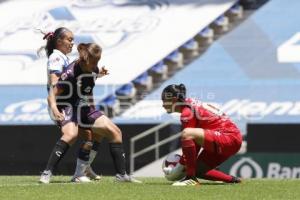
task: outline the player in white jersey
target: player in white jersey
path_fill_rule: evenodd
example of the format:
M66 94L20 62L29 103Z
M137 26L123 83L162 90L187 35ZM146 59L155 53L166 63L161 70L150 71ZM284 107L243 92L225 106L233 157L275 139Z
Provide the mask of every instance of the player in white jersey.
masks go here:
M45 34L43 39L47 40L46 46L44 47L48 58L47 68L48 82L47 86L48 92L52 91L53 86L55 86L64 68L65 68L70 64L70 60L67 56L67 54L71 53L74 42L74 38L73 34L68 28L61 27L52 32ZM78 153L77 164L74 176L73 175L72 181L77 182L90 182L90 179L99 180L101 177L96 174L92 169L90 165L93 161L96 156L101 139L101 136L93 134L90 129L79 128L79 134L84 140L80 148ZM64 134L56 144L50 156L46 167L41 176L40 181L42 183L49 183L53 171L68 149L77 139L77 132L72 133Z

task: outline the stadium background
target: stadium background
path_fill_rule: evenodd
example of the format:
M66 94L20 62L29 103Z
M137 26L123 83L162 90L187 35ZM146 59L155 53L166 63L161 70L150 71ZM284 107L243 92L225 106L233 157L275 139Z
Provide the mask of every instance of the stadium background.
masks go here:
M178 138L165 142L180 131L178 116L167 116L161 107L160 96L163 87L172 83L183 83L187 85L189 95L218 105L233 118L243 132L244 142L241 153L228 161L220 168L230 173L247 178L253 177L284 178L300 178L299 154L300 150L299 122L300 108L298 88L299 84L300 56L296 53L299 49L299 14L297 9L300 5L298 1L292 0L287 3L282 0L261 1L257 0L238 1L234 0L169 0L138 0L56 1L21 0L23 1L1 1L0 8L1 25L0 34L0 63L2 67L0 75L0 130L1 136L0 175L38 175L45 165L53 145L61 134L48 117L46 99L46 60L44 56L38 57L36 53L39 47L43 45L42 36L36 29L53 30L59 26L69 27L75 34L75 42L96 42L104 47L104 55L100 65L106 65L111 72L111 76L99 80L96 89L98 106L119 125L123 132L127 156L132 172L139 176L163 176L160 167L163 156L179 148ZM93 167L99 173L106 175L113 175L112 163L106 142L104 140ZM72 174L74 170L78 143L66 156L59 166L57 174ZM133 143L133 138L145 131L152 133ZM149 150L139 155L147 146ZM73 52L71 58L77 55Z

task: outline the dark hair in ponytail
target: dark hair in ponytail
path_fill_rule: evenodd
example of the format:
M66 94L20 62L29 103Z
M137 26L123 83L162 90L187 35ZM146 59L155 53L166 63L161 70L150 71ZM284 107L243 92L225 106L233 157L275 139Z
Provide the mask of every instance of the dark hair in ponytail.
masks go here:
M167 85L169 86L165 87L162 93L162 99L169 99L175 97L181 102L184 102L186 97L186 88L184 84L178 84L180 85L173 84L171 85Z
M66 32L71 32L70 30L64 27L59 27L61 28L57 28L54 32L45 33L41 32L44 34L43 40L47 40L46 46L41 48L38 52L40 52L40 50L44 48L46 52L47 57L48 57L52 54L54 49L56 48L56 44L58 39L62 39L65 35Z

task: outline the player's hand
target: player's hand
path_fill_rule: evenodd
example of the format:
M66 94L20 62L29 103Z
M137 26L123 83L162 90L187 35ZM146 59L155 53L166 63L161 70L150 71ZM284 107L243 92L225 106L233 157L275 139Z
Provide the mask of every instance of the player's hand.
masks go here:
M102 77L108 75L109 75L108 70L104 67L106 66L102 66L98 75L98 77Z
M57 109L53 109L52 111L54 120L59 121L63 121L65 117L63 113L59 112Z

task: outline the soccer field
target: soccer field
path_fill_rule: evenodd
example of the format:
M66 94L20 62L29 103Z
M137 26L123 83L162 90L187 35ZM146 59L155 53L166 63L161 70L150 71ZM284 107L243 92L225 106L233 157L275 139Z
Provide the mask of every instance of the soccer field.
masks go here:
M193 186L185 187L172 187L171 183L162 178L143 178L144 184L115 183L113 177L105 177L100 181L87 184L83 184L69 183L70 177L62 176L57 176L53 178L53 183L46 185L37 184L38 176L0 176L0 199L3 200L27 200L68 199L72 200L87 199L103 199L107 200L116 199L123 199L133 200L137 199L150 200L161 200L168 199L173 200L178 199L182 200L201 199L240 199L273 199L300 199L300 180L269 180L265 179L257 180L246 180L241 184L232 185L205 181L201 181L201 186L197 187Z

